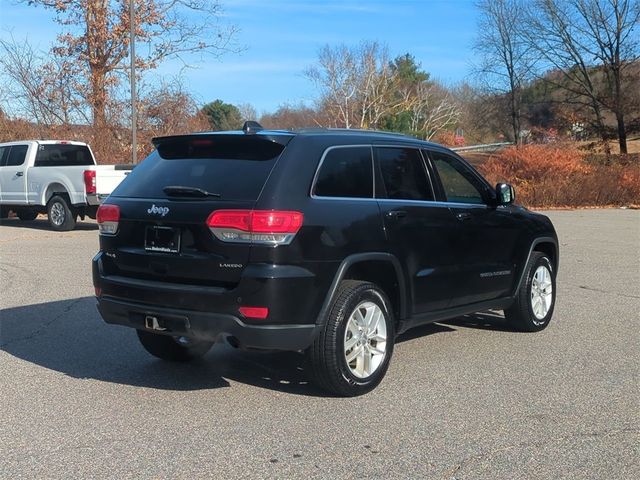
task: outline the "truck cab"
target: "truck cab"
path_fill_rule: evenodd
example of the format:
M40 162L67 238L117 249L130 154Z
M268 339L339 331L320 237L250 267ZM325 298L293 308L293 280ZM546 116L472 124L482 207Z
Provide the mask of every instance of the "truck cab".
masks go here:
M41 213L47 213L51 227L55 230L72 230L75 226L77 217L86 217L95 218L98 205L109 195L131 170L132 166L97 165L92 151L86 143L60 140L31 140L5 143L0 144L0 217L6 218L12 210L20 220L27 221L33 220Z

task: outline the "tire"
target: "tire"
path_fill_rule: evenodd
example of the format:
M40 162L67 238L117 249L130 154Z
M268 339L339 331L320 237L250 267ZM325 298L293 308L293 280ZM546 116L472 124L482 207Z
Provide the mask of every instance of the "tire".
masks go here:
M372 283L350 280L340 282L335 298L330 307L325 326L306 353L312 375L317 385L328 391L341 396L355 396L364 394L372 390L381 382L388 368L393 352L395 337L395 323L388 298L382 290ZM378 316L377 326L364 328L364 322L370 313L374 320ZM355 355L354 360L348 361L349 355ZM356 354L356 349L362 353Z
M70 208L66 199L62 196L56 195L51 198L47 205L47 209L49 224L53 230L60 231L69 231L74 229L76 225L76 214Z
M556 293L556 279L551 261L544 253L534 251L526 267L524 281L517 293L515 302L511 307L505 310L505 317L508 323L516 330L526 332L536 332L545 329L548 325L552 317L555 305Z
M203 356L209 351L213 344L213 342L189 339L185 337L176 337L158 334L141 330L136 330L140 342L146 351L152 355L163 360L178 362L185 362L193 360Z
M18 217L21 221L31 221L35 220L38 215L38 211L31 209L21 209L16 212L16 213Z

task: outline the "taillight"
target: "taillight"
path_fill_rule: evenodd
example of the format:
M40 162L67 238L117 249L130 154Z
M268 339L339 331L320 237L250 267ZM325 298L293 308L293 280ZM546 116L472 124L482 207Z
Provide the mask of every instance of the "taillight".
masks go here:
M105 235L114 235L117 233L120 216L120 208L116 205L105 204L107 205L100 205L97 211L97 215L96 217L99 228L99 233Z
M84 176L85 190L86 194L96 194L96 170L84 170Z
M221 241L275 245L285 245L291 242L303 224L303 213L292 211L258 210L218 210L211 213L206 221L212 233Z

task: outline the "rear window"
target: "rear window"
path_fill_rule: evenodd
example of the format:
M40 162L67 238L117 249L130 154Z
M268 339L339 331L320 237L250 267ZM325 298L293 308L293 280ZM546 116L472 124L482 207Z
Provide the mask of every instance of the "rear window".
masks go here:
M265 139L240 137L236 139L201 139L193 138L173 140L163 143L132 171L127 177L113 192L111 196L142 198L167 198L163 188L169 186L177 186L197 188L219 195L222 200L256 200L277 160L284 149L283 145Z
M39 167L74 166L86 166L94 164L89 148L84 145L60 144L45 144L40 146L39 144L34 166Z

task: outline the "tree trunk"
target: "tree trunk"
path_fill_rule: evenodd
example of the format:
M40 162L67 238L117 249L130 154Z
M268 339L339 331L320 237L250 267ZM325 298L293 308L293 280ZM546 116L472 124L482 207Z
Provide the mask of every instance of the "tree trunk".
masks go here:
M619 146L620 154L628 154L627 145L627 141L625 127L624 119L624 115L619 109L616 113L616 117L617 125Z

